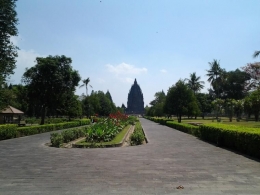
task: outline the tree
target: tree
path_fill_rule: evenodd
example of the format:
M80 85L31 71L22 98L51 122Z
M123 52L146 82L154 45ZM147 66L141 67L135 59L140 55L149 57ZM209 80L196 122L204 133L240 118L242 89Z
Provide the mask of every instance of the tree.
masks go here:
M15 10L16 5L15 4L16 0L1 0L0 3L0 109L2 109L6 106L6 101L8 101L8 96L3 89L3 85L9 75L14 73L13 70L15 69L16 65L15 66L16 60L18 47L13 45L13 44L10 40L12 36L16 36L18 35L18 31L16 27L18 23L17 14Z
M258 57L260 55L260 51L255 51L253 55L254 58Z
M209 77L207 81L211 83L211 85L216 93L216 97L219 98L219 88L220 90L219 83L221 82L223 74L226 71L220 67L219 63L220 62L215 59L214 58L213 62L209 62L210 68L210 69L206 71L209 72L205 75Z
M48 108L56 110L63 106L67 100L67 95L75 91L75 87L78 86L79 80L80 82L80 77L77 71L72 69L71 62L72 64L72 59L63 55L61 56L49 56L45 58L40 57L36 58L36 65L26 70L26 71L23 75L23 81L28 87L28 96L30 103L36 107L41 110L41 124L44 124L45 115Z
M160 92L156 92L154 96L155 98L154 100L150 102L151 107L147 113L147 115L152 116L159 116L159 117L164 115L164 110L163 108L166 96L163 90Z
M109 91L107 91L106 94L105 94L108 99L113 103L112 97Z
M249 75L250 75L251 80L250 78L250 80L247 84L246 88L248 89L246 90L257 89L260 85L260 62L256 62L254 63L249 63L245 66L241 68Z
M90 86L89 84L90 80L88 77L87 79L84 79L82 80L83 84L79 86L81 87L80 88L84 86L86 87L86 96L88 96L88 85L92 88L91 84Z
M204 88L203 83L204 85L204 81L200 81L201 77L199 76L197 77L195 72L190 74L190 79L184 79L189 82L187 84L189 88L193 91L194 95L202 89Z
M248 108L247 105L246 106L246 110L247 108L248 110L247 114L248 113L249 114L250 112L254 114L255 118L255 121L259 121L260 104L260 91L259 89L254 91L248 96L248 100L246 97L246 101L250 101L249 102L245 102L245 104L247 104L249 104L251 107L251 109L249 109Z
M220 88L221 86L222 94L222 98L229 99L233 99L237 100L242 99L246 96L248 91L247 87L246 87L250 79L250 75L247 73L238 69L234 70L236 71L232 71L226 72L226 76L224 81L219 84Z
M189 112L193 112L191 111L195 108L191 106L195 104L196 104L196 99L192 91L188 87L183 80L179 80L176 84L169 88L166 98L164 106L164 111L169 115L175 114L178 118L178 122L180 123L181 121L182 115L187 114L189 109Z
M218 98L216 99L212 102L213 107L216 112L216 118L218 119L219 112L220 113L222 113L222 109L224 105L224 100Z
M203 93L198 93L197 92L196 97L200 111L201 111L202 118L204 119L206 113L210 113L212 110L212 106L211 102L214 100L209 96L211 95Z

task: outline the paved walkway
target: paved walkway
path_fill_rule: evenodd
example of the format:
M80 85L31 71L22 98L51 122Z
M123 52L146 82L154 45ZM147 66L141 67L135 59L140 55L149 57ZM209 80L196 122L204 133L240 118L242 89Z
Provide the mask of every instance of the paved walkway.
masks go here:
M132 194L233 194L260 194L260 162L212 145L199 140L192 136L152 122L145 119L141 119L142 124L148 138L149 143L145 145L133 147L94 149L63 149L48 147L43 144L49 142L49 133L40 134L11 140L0 141L0 194L3 195L46 195L44 194L61 195L69 194L73 195L100 194ZM184 186L184 189L175 189L180 185Z

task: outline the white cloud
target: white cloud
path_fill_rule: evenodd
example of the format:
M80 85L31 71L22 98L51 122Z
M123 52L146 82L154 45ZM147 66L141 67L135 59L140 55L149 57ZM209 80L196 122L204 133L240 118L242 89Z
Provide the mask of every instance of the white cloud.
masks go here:
M101 78L97 78L97 81L102 84L103 83L105 83L105 80Z
M134 79L132 78L125 78L125 82L132 84L134 83Z
M116 65L107 64L106 66L109 72L114 73L117 75L121 75L136 74L146 73L147 71L147 69L145 68L140 68L136 67L133 65L128 64L124 63L120 63L122 64Z
M167 74L167 70L163 69L161 69L160 72L165 74L166 72Z

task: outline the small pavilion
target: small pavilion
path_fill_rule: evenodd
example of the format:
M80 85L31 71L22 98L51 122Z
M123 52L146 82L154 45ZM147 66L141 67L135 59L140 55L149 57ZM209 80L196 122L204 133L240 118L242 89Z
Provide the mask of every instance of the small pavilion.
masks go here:
M13 123L18 123L20 122L22 117L24 114L25 113L11 106L7 106L6 108L1 111L0 112L0 124Z

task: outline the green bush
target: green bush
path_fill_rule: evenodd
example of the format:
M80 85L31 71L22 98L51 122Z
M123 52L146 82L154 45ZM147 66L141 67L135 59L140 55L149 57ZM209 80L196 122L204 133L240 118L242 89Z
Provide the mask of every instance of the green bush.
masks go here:
M52 133L50 139L51 139L51 143L53 147L60 147L61 146L63 142L63 138L61 134L57 133Z
M0 140L2 140L20 137L25 136L48 132L58 130L70 128L79 126L86 125L90 124L90 119L86 119L82 120L76 120L72 122L66 122L54 124L50 124L33 126L19 127L18 129L17 125L10 124L6 125L0 125Z
M66 130L60 133L52 133L50 138L52 146L55 147L60 147L63 143L67 143L71 141L75 140L81 137L85 137L86 135L87 128L83 127L83 128L74 129Z
M17 136L17 125L11 124L8 124L4 125L0 125L0 140L2 140L14 138Z
M133 133L130 137L131 146L132 145L140 145L144 142L145 138L142 128L141 124L142 123L138 122L135 124L135 128Z
M260 132L259 128L255 128L238 126L233 125L217 124L206 124L208 125L203 125L199 127L200 132L201 136L201 139L211 142L220 146L226 147L252 156L260 158Z
M189 124L175 122L171 121L167 121L166 124L166 126L168 126L172 128L176 129L183 132L191 134L195 136L200 137L199 127L197 126L196 126Z

